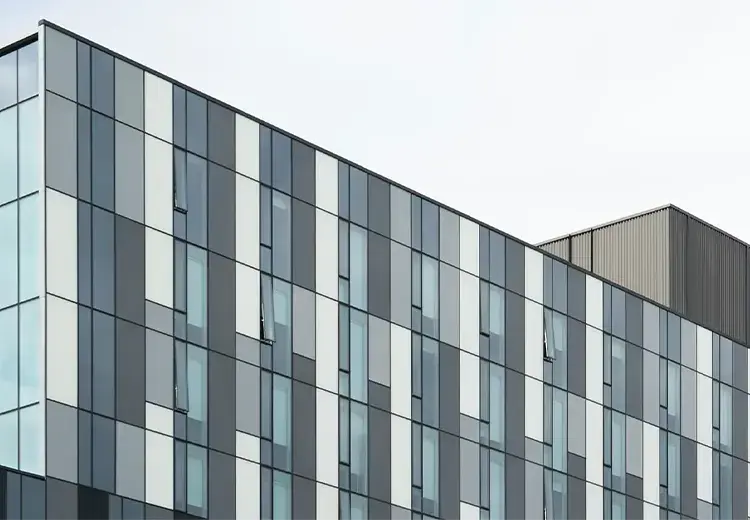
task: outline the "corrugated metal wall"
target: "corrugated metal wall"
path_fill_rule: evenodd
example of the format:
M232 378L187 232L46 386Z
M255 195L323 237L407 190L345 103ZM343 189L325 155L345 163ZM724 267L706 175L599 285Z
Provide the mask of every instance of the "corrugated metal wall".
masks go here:
M669 261L669 210L665 209L616 223L593 231L593 272L665 305L669 305L670 266Z
M588 271L591 271L592 255L592 232L588 231L575 235L570 238L571 242L571 257L570 261L574 264Z
M570 261L569 257L569 248L570 240L568 237L560 239L540 245L540 248L554 255L567 261Z

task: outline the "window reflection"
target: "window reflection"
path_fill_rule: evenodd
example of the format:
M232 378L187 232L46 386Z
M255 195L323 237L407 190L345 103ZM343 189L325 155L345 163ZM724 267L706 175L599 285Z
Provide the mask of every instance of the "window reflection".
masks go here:
M187 153L187 206L189 210L186 217L187 223L187 241L203 247L207 247L207 164L205 160L192 154Z
M680 366L670 361L667 364L667 424L670 431L679 431L680 419Z
M368 347L367 342L368 338L367 315L358 311L352 309L350 313L350 391L352 399L363 402L367 402L368 362Z
M8 468L18 469L18 411L12 411L0 414L0 438L4 440L0 444L0 466L10 467Z
M21 48L17 51L18 69L18 100L21 101L37 94L38 92L38 42L34 42Z
M505 339L505 298L504 291L496 286L490 284L489 291L489 318L490 360L499 363L504 363Z
M504 450L505 426L505 373L503 367L491 363L489 369L490 374L489 381L489 403L490 443L493 448Z
M505 518L505 462L503 453L492 450L490 450L490 459L489 476L490 480L489 487L490 492L489 509L489 520L501 520Z
M39 233L40 229L39 195L34 195L19 200L19 218L20 222L19 245L19 301L24 301L39 295L39 271L40 267L39 258Z
M16 408L18 404L18 334L17 330L18 316L18 307L11 307L0 312L0 357L0 414ZM5 437L0 436L3 440Z
M19 406L25 406L40 401L40 354L41 332L40 305L39 300L35 299L20 306L19 371Z
M422 505L423 511L429 514L437 515L439 510L439 440L437 431L423 426L422 460L423 462L423 471L422 475L423 489L422 487L423 495Z
M0 57L0 110L17 102L17 53L13 52Z
M611 337L611 353L612 357L611 366L611 374L612 388L611 395L613 409L625 412L625 384L626 378L625 342L615 337Z
M273 506L273 520L287 520L292 518L291 503L291 475L280 471L273 471L273 478L272 496Z
M722 383L719 387L719 431L720 447L722 451L731 452L732 446L732 388Z
M273 272L274 276L287 280L291 280L291 201L289 197L277 191L273 191L272 200L272 254Z
M291 375L291 360L292 356L291 335L291 297L291 285L278 279L273 279L273 308L274 330L273 365L275 370L280 373L287 375Z
M39 135L40 117L39 113L38 98L34 98L23 103L18 106L18 185L19 197L37 191L40 178L39 171L40 144Z
M287 470L291 470L291 384L288 378L278 375L273 375L273 462L276 467Z
M553 436L552 449L552 462L553 468L559 471L566 471L567 466L567 394L563 390L554 387L553 391L552 408L552 432Z
M350 302L352 306L363 310L367 310L367 299L368 295L367 278L368 267L367 258L367 231L362 228L351 225L350 230L349 244L350 250L350 263L349 267L350 283Z
M439 346L437 342L428 338L423 338L422 345L422 412L422 419L425 424L437 427L439 424Z
M350 407L351 415L350 421L351 455L351 471L350 484L351 490L363 494L367 494L368 488L368 430L367 407L361 404L352 402Z
M438 319L439 315L438 284L438 265L436 260L423 255L422 260L422 332L432 337L438 337L439 329L439 324Z
M27 472L41 475L44 471L44 444L42 410L39 404L22 409L20 412L20 433L19 437L20 441L20 449L19 453L20 465L20 469ZM2 433L0 433L0 438L2 438Z
M207 350L188 344L187 351L187 365L188 391L187 436L189 441L205 445L207 441L207 412L206 408L207 388Z
M617 490L625 492L625 446L626 424L624 414L612 411L611 446L612 453L611 457L612 463L612 487Z
M207 484L206 472L207 468L206 449L192 444L187 444L187 508L189 513L200 516L206 516L206 496Z
M18 160L17 127L17 108L13 107L0 111L0 173L0 205L17 198L17 168Z
M189 327L188 334L188 340L205 346L206 338L206 315L207 311L206 306L207 285L206 272L207 272L206 251L188 244L187 251L187 322Z

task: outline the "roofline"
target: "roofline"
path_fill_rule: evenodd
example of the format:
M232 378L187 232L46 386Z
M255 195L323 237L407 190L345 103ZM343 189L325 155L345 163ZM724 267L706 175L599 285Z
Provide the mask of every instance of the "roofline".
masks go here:
M45 19L41 19L37 25L48 27L74 38L94 48L107 53L123 61L195 94L199 95L220 106L250 119L277 132L294 139L334 158L356 168L407 192L440 207L448 209L457 215L512 240L522 246L527 247L544 255L551 255L548 251L542 249L541 245L536 245L514 236L448 205L440 202L400 183L371 170L298 136L265 121L242 110L168 76L78 34L64 28ZM709 330L745 345L744 341L739 341L687 317L687 316L627 287L607 279L600 275L584 269L568 260L557 258L555 259L583 273L634 296L645 302L656 306ZM671 204L660 208L645 212L645 214L670 207L680 210ZM28 38L27 44L36 39L38 35L33 35Z
M30 44L38 40L38 33L34 33L28 36L27 36L7 45L0 47L0 56L6 55Z
M626 222L638 218L669 209L676 211L708 227L714 231L746 247L750 248L750 244L685 210L673 204L669 203L661 206L626 216L594 226L546 240L538 244L538 247L543 247L559 241L572 238L583 234Z

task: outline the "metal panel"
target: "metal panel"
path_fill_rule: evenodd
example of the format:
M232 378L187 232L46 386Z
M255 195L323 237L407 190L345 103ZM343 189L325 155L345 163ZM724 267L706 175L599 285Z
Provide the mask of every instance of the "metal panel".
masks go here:
M669 251L670 281L669 304L671 308L680 313L685 315L687 308L686 295L687 267L686 259L687 245L687 230L688 220L686 214L671 209L669 217Z
M546 251L565 260L569 260L569 256L570 238L566 237L561 239L556 240L543 244L539 246L542 250Z
M683 255L685 267L685 278L673 280L673 294L679 296L680 286L684 286L685 313L688 318L726 335L736 340L744 342L746 337L747 293L747 248L744 244L714 228L690 216L682 215L686 224L685 229L685 252L681 255L676 251L678 257ZM674 245L681 238L676 234L672 240ZM675 262L681 261L676 257Z
M570 261L575 265L589 271L591 270L592 256L591 257L592 247L592 231L588 231L571 237L571 256Z
M625 287L665 305L669 304L670 293L669 288L670 277L669 252L669 208L660 210L607 226L593 231L593 272Z

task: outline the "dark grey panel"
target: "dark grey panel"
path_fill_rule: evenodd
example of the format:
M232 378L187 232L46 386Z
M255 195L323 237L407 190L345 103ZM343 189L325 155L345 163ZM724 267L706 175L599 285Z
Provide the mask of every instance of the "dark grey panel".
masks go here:
M748 503L747 499L748 479L747 467L745 462L735 458L733 459L732 478L732 514L733 518L741 518L743 519L748 517Z
M115 253L114 249L115 243L115 227L113 214L93 207L92 216L92 261L93 283L93 307L111 314L115 314Z
M567 272L568 288L568 301L567 303L568 315L582 322L586 321L586 279L585 274L577 269L569 268Z
M697 514L697 478L696 474L697 462L697 451L695 442L684 437L680 438L681 448L680 456L681 510L684 516L685 515L695 518Z
M304 356L293 354L292 357L292 377L309 385L315 386L316 377L315 376L316 372L315 361Z
M523 374L525 363L525 303L523 298L510 292L506 292L506 324L505 328L506 338L506 366Z
M115 421L107 418L92 415L92 487L112 493L115 491Z
M140 502L125 498L122 498L122 520L140 520L144 518L144 504Z
M52 518L64 520L74 520L79 518L78 513L78 490L76 485L52 478L47 478L46 483L46 518Z
M148 520L172 520L174 517L174 511L151 505L147 504L145 506L145 518Z
M293 141L292 146L292 193L295 198L302 200L312 205L315 204L316 177L315 172L315 151L309 146L298 141Z
M84 43L79 41L77 43L77 102L89 107L91 102L91 47Z
M568 452L567 457L568 468L568 472L570 475L579 479L585 480L586 476L586 459L573 453Z
M636 345L641 346L643 345L643 303L641 299L631 294L626 294L626 337L627 341Z
M235 385L236 369L234 360L209 350L208 357L208 406L209 436L210 448L231 454L235 454L236 430L236 390Z
M235 169L235 116L233 112L226 108L210 101L208 105L208 158L212 161L230 169Z
M79 199L89 202L91 199L91 177L92 173L91 166L91 111L79 106L78 108L77 131L77 161L78 183L77 192Z
M626 493L631 496L642 500L643 494L643 483L642 479L638 477L628 473L626 476Z
M47 93L46 98L45 154L46 158L46 169L45 173L46 185L59 191L75 197L77 192L77 163L76 158L77 146L76 142L77 134L77 112L76 105L70 101L51 93Z
M627 414L641 420L643 416L643 350L639 347L630 344L626 344L626 410Z
M505 465L506 473L505 477L506 487L506 518L511 519L521 519L526 518L525 513L525 464L522 459L507 455L505 459Z
M294 476L292 483L292 518L297 519L309 519L316 518L316 486L314 481L296 476Z
M113 317L96 311L93 314L93 325L92 344L94 345L92 359L93 366L92 387L93 396L92 403L92 411L99 414L114 417L115 407L115 325Z
M568 373L567 377L568 391L585 398L586 386L586 331L583 323L568 317L567 324L567 367Z
M669 290L669 306L673 309L680 313L685 314L687 309L686 294L686 286L688 273L688 269L686 260L687 244L687 232L688 220L686 215L677 211L669 211ZM695 306L692 310L698 314L704 314L703 310Z
M92 313L91 309L78 305L78 407L90 411L92 403Z
M173 106L172 110L173 124L173 141L174 145L186 150L186 91L179 86L173 85L173 91L172 98Z
M92 301L92 236L91 205L79 202L78 207L78 302L84 305L91 306Z
M390 411L390 388L375 382L369 380L368 385L368 398L369 404L375 407L386 411Z
M372 232L369 232L367 249L368 259L367 263L368 271L367 291L368 293L368 311L373 314L386 320L390 319L390 279L391 274L390 269L390 240Z
M368 451L371 461L368 467L369 472L368 479L368 488L370 496L389 503L390 499L391 483L390 479L391 473L391 418L389 413L369 406L368 411Z
M733 343L734 350L732 367L733 369L733 386L747 393L747 378L748 358L747 349L744 345L737 343Z
M460 441L459 437L441 431L439 439L440 457L439 471L440 511L441 518L459 518L460 514L460 487L459 478L456 478L456 472L460 465Z
M145 329L140 326L118 319L117 324L116 359L117 419L140 427L145 429Z
M92 417L90 413L78 410L78 483L82 485L90 486L92 479Z
M389 504L373 499L368 499L368 518L371 520L392 520L391 511L391 507Z
M390 186L383 180L370 175L368 178L368 223L369 229L387 237L390 236Z
M732 419L732 425L733 429L732 436L733 447L732 451L734 456L746 461L748 458L748 443L747 426L748 422L747 409L747 403L748 399L746 394L736 388L733 389L732 404L733 410Z
M114 121L95 112L92 112L91 127L92 140L91 145L91 199L92 203L114 212L115 187L114 159Z
M228 455L211 450L208 450L208 509L211 518L235 518L235 502L236 477L235 470L235 459Z
M186 144L187 150L202 157L207 157L207 101L203 97L191 92L186 92Z
M116 282L116 312L118 316L141 325L145 323L145 229L142 225L120 216L115 216L115 231L116 245L115 252Z
M235 184L236 180L233 172L215 164L209 162L208 171L208 248L229 258L235 258Z
M567 516L568 520L586 520L586 485L585 480L583 480L569 476L567 482L567 490L568 494L567 498L568 514ZM631 519L630 515L625 518Z
M110 117L114 117L114 60L112 56L98 49L93 48L91 54L91 72L92 94L92 108Z
M523 374L518 373L510 370L506 370L506 381L505 404L506 418L505 422L506 428L506 452L523 458L525 451L525 383Z
M45 480L25 475L22 477L21 494L23 519L35 520L45 517Z
M313 291L315 290L315 277L316 265L315 260L316 222L315 207L295 199L292 199L292 275L293 283ZM335 243L330 246L335 247Z
M439 413L440 425L441 430L457 436L460 435L460 383L459 350L446 344L441 343L439 356L440 388L439 405L440 409Z
M524 246L510 239L506 239L506 269L505 284L506 288L520 295L524 295L525 281L525 251Z
M643 520L643 504L642 500L628 496L626 499L626 506L625 517L629 520ZM683 515L685 512L683 509Z
M294 473L314 480L316 473L316 438L315 434L316 412L316 405L315 388L295 380L292 383L292 468Z
M208 321L208 344L209 348L235 358L235 336L236 324L235 293L236 289L235 276L235 267L233 261L213 253L208 253L208 303L207 307Z

